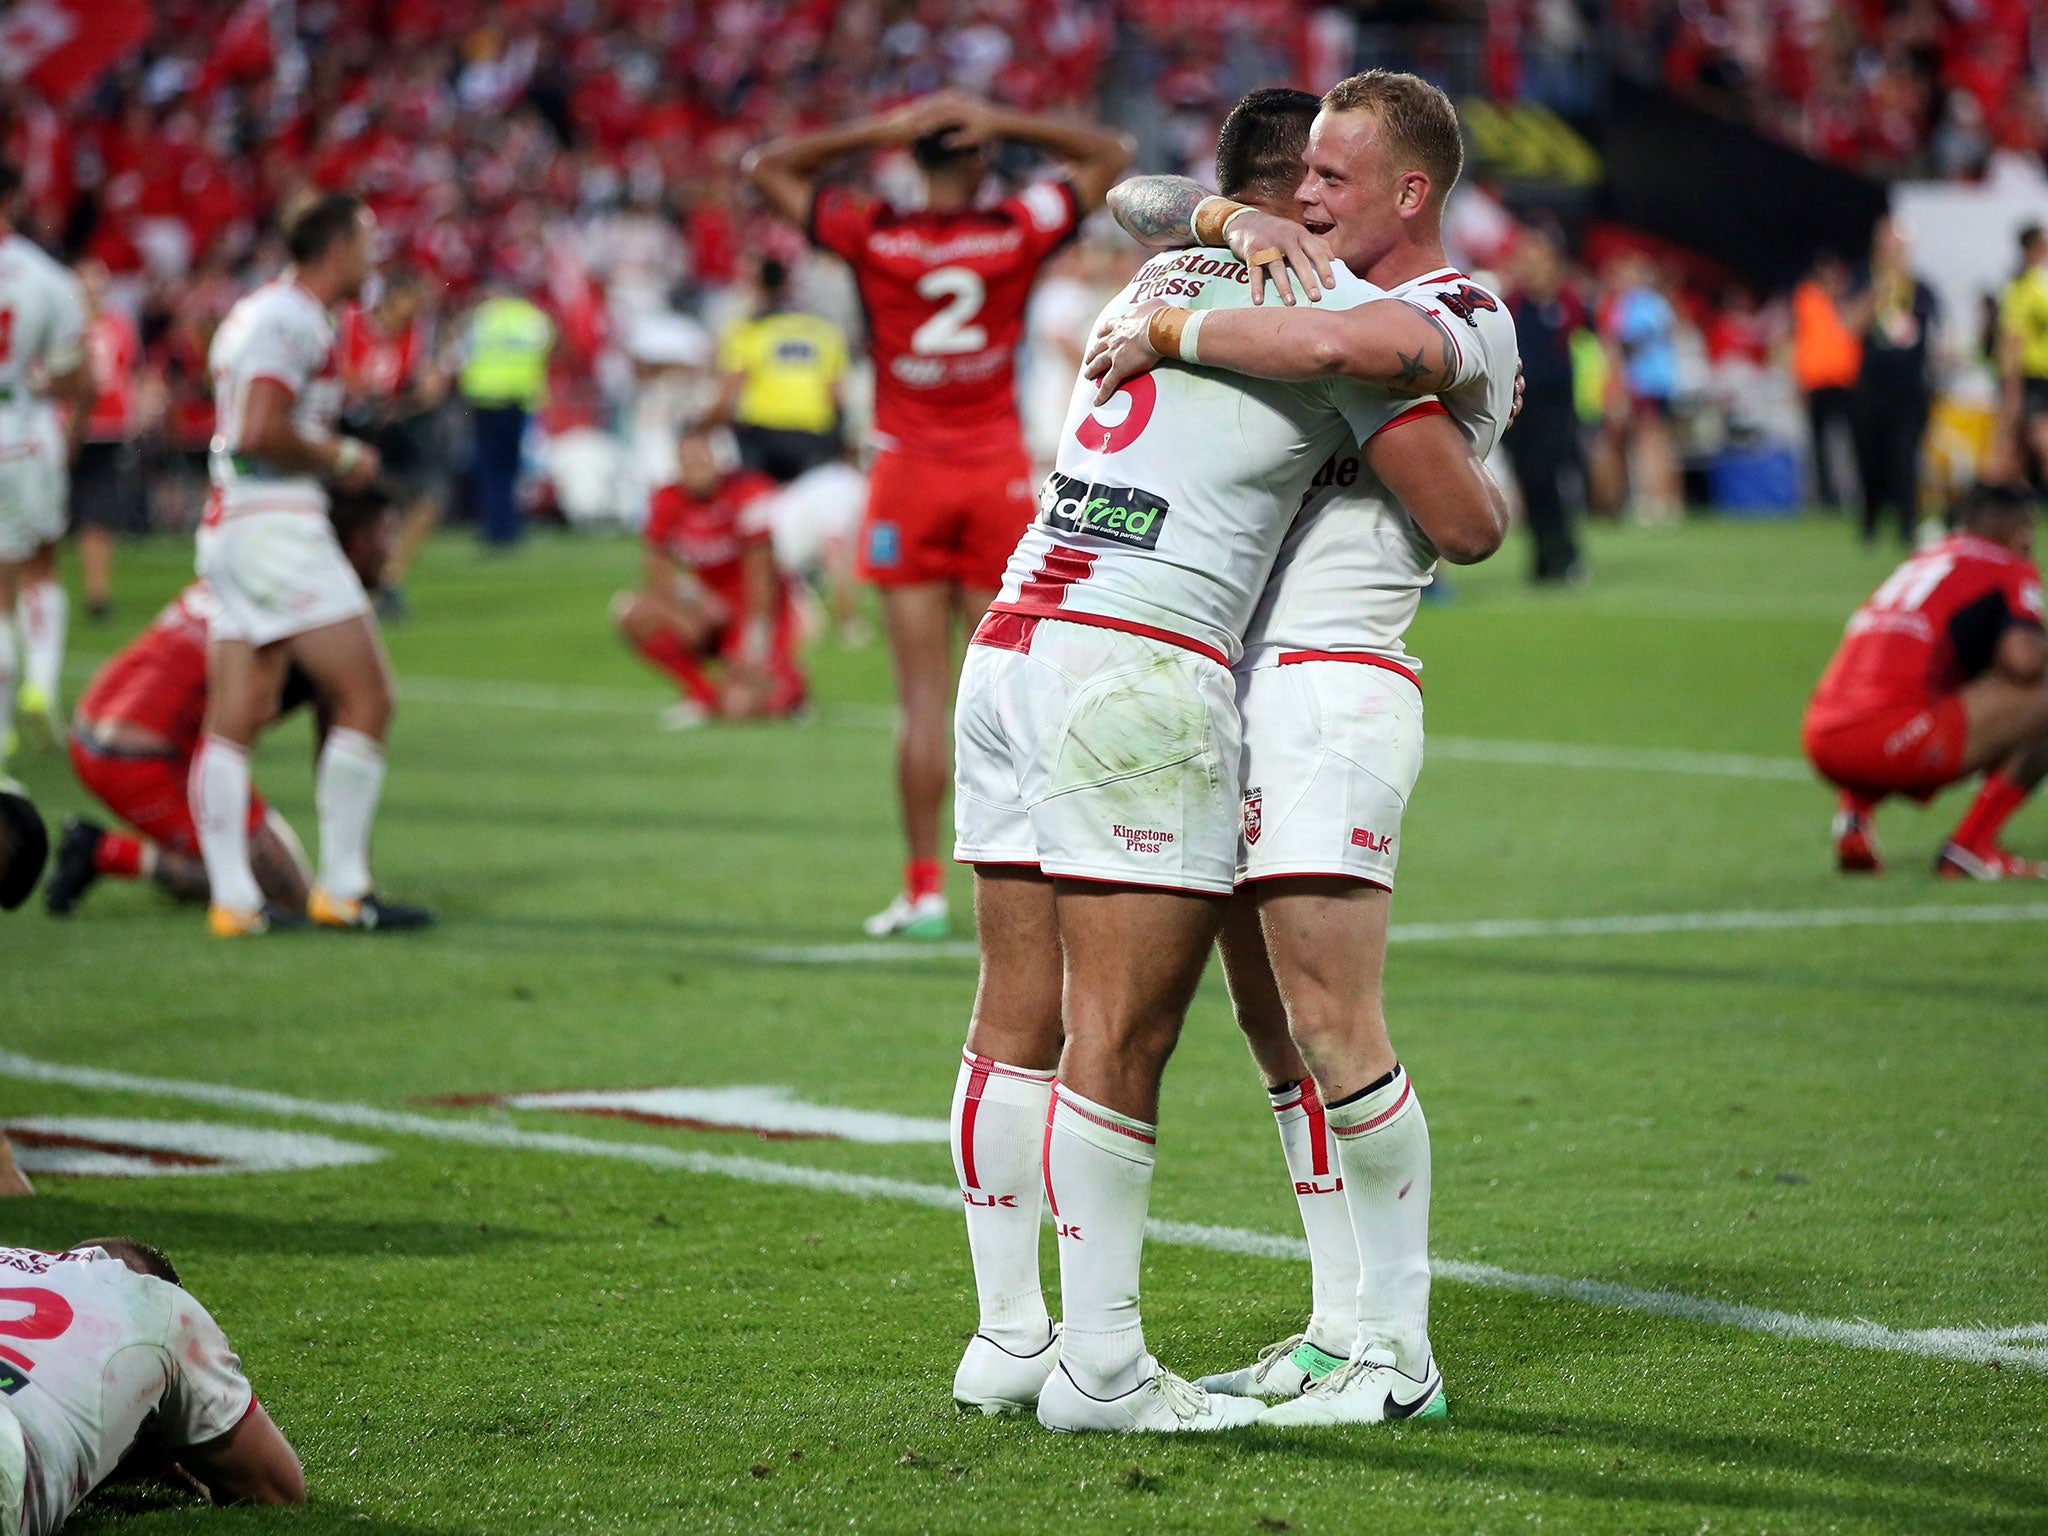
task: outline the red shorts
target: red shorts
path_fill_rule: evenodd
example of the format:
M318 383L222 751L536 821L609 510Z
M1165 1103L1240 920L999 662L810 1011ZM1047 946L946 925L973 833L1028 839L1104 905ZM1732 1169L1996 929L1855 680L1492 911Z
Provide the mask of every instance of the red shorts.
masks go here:
M1806 755L1823 777L1843 788L1859 792L1897 794L1924 801L1962 777L1967 735L1967 714L1959 696L1948 694L1879 707L1840 723L1829 721L1817 729L1811 712L1802 738Z
M860 535L861 575L880 586L944 583L991 592L999 587L1010 556L1036 512L1029 458L1020 440L1014 447L990 458L964 461L923 458L892 451L878 452L870 470L868 504Z
M127 756L98 752L74 736L70 745L70 757L81 783L117 816L163 848L186 856L199 856L198 836L188 803L189 758L170 756ZM256 831L269 810L260 794L251 789L249 831Z

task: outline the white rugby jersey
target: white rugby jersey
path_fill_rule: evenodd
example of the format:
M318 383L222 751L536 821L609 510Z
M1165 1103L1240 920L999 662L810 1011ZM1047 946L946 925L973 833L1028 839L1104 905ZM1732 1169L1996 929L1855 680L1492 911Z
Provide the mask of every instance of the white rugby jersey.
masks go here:
M69 372L84 360L85 317L82 291L70 272L28 239L15 232L0 240L0 455L44 442L41 424L49 409L41 394L49 378Z
M343 400L343 384L330 359L336 330L329 312L297 282L280 277L246 295L229 310L214 337L209 354L217 421L210 457L211 476L223 513L280 510L325 512L326 495L317 476L277 473L239 451L248 388L258 379L269 378L286 388L294 398L293 421L301 435L313 439L332 437Z
M1355 446L1414 403L1414 398L1340 379L1290 384L1168 362L1128 383L1098 412L1093 382L1076 380L1053 469L1039 492L1040 513L1013 552L994 611L1102 624L1188 645L1227 664L1238 656L1259 593L1316 468L1341 450ZM1247 268L1226 250L1192 249L1155 256L1102 312L1110 317L1156 297L1199 311L1250 305ZM1341 266L1319 301L1343 310L1385 295Z
M177 1285L139 1274L97 1248L65 1255L0 1247L0 1437L11 1415L27 1456L22 1536L49 1536L128 1451L147 1416L156 1415L158 1432L173 1449L218 1439L239 1424L256 1399L225 1336L200 1304Z
M1287 535L1247 631L1243 667L1275 664L1284 656L1307 652L1366 652L1395 661L1412 673L1421 665L1406 653L1404 637L1439 558L1433 543L1364 463L1359 450L1347 447L1320 467ZM1457 353L1455 384L1435 401L1414 407L1418 411L1447 410L1482 461L1492 452L1512 413L1518 349L1513 321L1501 299L1455 271L1444 268L1389 291L1435 317L1451 336Z

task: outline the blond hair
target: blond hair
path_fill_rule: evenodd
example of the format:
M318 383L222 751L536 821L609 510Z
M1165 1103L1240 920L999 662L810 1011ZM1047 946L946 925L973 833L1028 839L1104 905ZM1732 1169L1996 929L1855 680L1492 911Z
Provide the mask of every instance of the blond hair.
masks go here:
M1420 169L1430 177L1431 200L1440 204L1457 181L1463 169L1464 149L1457 112L1449 97L1436 86L1412 74L1373 68L1341 80L1321 99L1326 112L1366 111L1375 114L1385 129L1390 146L1402 162L1396 170Z

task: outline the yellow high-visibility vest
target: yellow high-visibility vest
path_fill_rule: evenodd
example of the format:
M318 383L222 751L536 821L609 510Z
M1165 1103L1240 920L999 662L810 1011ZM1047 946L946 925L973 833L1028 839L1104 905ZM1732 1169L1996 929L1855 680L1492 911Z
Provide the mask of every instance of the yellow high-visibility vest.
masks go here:
M532 411L545 401L548 360L555 340L554 325L540 308L524 298L507 295L488 298L471 313L466 334L466 358L459 377L459 387L465 399L478 406L520 405Z

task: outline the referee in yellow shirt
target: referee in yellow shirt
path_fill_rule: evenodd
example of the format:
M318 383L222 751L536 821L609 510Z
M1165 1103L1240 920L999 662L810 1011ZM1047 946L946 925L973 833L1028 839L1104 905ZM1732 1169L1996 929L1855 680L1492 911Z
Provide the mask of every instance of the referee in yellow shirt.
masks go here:
M2020 231L2021 272L2006 288L2000 304L2000 369L2004 387L2002 414L2018 478L2027 478L2027 459L2031 453L2035 473L2048 477L2048 235L2039 225L2031 225Z
M779 260L763 259L758 272L759 304L754 316L731 326L721 340L719 363L725 377L724 406L733 425L744 464L784 484L841 454L840 382L848 367L847 346L839 329L826 318L790 307L788 268Z

